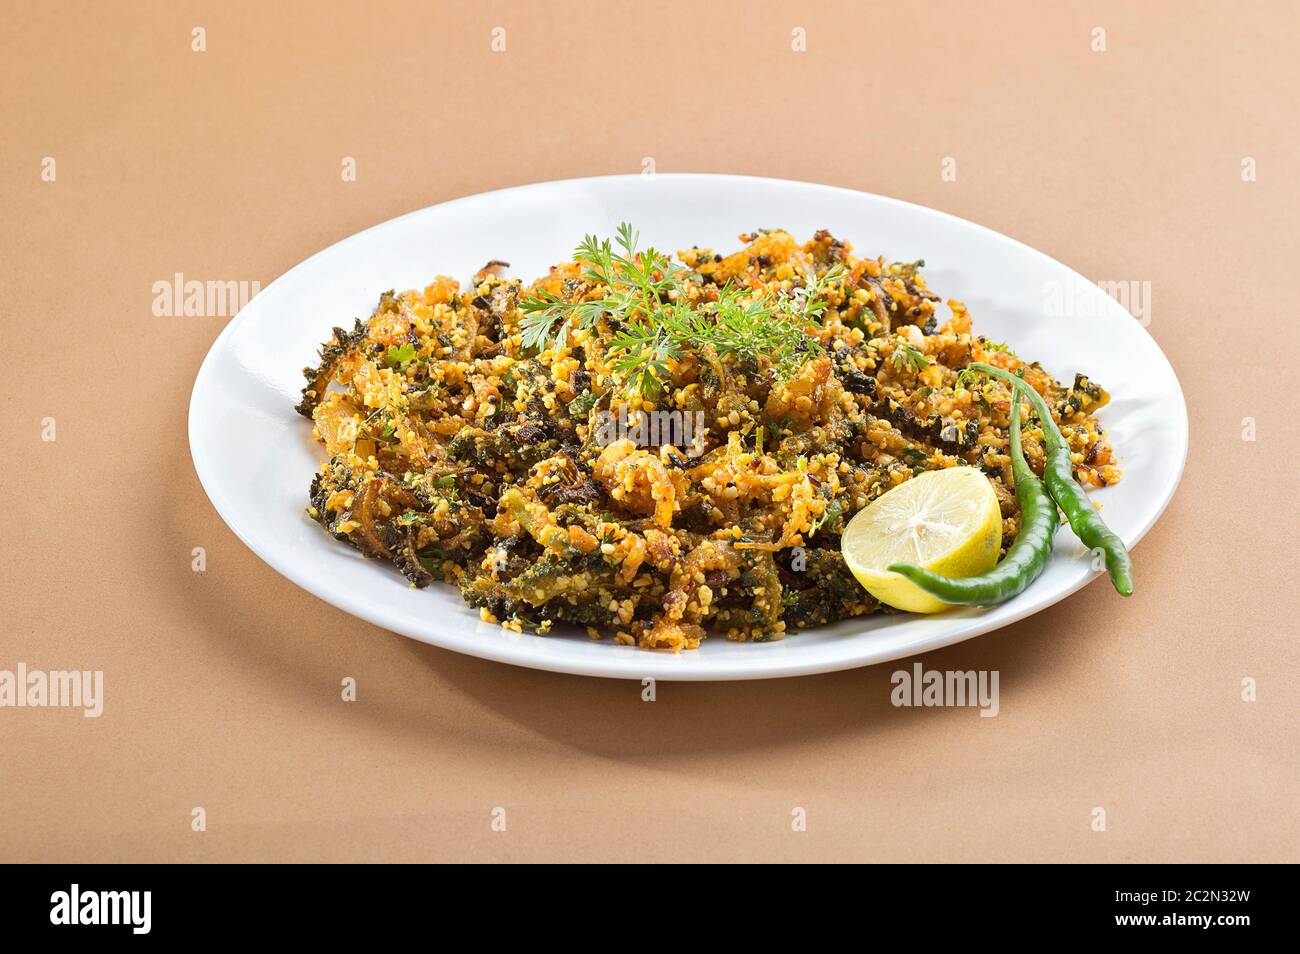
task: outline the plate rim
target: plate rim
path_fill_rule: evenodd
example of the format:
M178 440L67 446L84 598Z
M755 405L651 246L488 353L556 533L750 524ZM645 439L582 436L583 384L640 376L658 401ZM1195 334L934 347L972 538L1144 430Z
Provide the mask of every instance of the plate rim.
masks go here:
M642 181L646 179L715 180L804 189L862 197L956 223L1012 244L1089 285L1096 285L1067 264L1007 234L954 214L901 199L836 185L780 178L720 173L674 172L648 175L633 173L545 180L467 195L405 212L348 235L306 257L275 278L229 320L210 345L193 380L187 417L187 433L191 462L206 496L225 524L252 553L286 579L318 599L368 623L410 639L484 659L544 671L619 679L659 678L668 681L723 681L780 678L850 670L909 659L1010 626L1065 600L1104 574L1094 570L1046 600L1028 600L1007 617L991 621L990 614L972 618L970 624L928 637L904 654L877 659L848 656L832 660L779 658L760 663L763 644L753 644L755 661L739 669L734 658L695 659L677 672L667 668L681 656L607 644L608 662L519 654L513 640L418 636L388 622L373 601L357 598L350 592L321 592L295 564L262 552L253 544L234 512L233 503L220 493L206 455L199 426L200 397L229 338L248 317L253 303L321 257L341 250L376 231L429 212L491 197L501 199L525 191L586 184ZM1142 540L1168 508L1182 481L1189 449L1189 420L1186 398L1174 366L1147 328L1120 304L1115 302L1145 335L1168 370L1180 408L1175 435L1179 450L1176 471L1162 499L1125 543L1131 548Z

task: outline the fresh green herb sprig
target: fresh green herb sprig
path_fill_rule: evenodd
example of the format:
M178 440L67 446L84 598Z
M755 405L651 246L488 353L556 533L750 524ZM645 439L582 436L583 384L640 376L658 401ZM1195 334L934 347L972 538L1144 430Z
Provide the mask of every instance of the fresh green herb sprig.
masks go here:
M679 360L687 350L757 366L765 359L779 379L787 378L823 349L805 330L818 323L827 306L825 289L843 280L846 271L839 262L788 295L782 294L775 302L748 289L726 286L715 301L692 305L686 300L682 280L685 269L654 248L637 251L638 235L628 223L622 223L613 241L586 236L573 257L582 265L581 278L605 288L603 297L570 303L546 291L521 301L521 342L525 348L566 347L570 327L592 329L606 314L618 329L608 343L614 355L611 366L628 392L653 397L662 392L671 361Z
M617 354L611 364L630 392L652 397L658 395L667 376L669 360L679 360L685 351L714 355L757 367L761 358L767 360L777 378L783 380L794 374L803 363L823 350L800 323L791 321L774 311L766 299L750 297L741 289L726 287L717 301L693 307L681 301L661 311L657 325L633 318L609 342ZM806 317L804 323L815 323Z
M387 367L404 370L406 365L417 356L414 344L408 342L400 346L389 346L384 353L384 362Z
M819 275L815 274L803 287L797 288L787 296L783 294L782 298L791 302L791 311L796 314L819 319L829 304L823 296L827 288L843 281L847 271L842 263L835 263Z
M721 295L711 316L713 321L704 321L696 346L711 346L719 356L755 363L761 355L769 361L778 379L786 379L792 375L810 358L822 353L821 345L807 333L806 326L819 324L818 317L826 304L818 299L805 298L793 321L789 320L772 307L764 297L745 301L740 290L728 289Z
M892 353L891 358L895 370L902 372L909 369L916 373L923 370L931 364L930 359L909 343L900 343Z
M552 341L559 350L566 346L571 327L593 329L603 314L625 321L638 313L652 319L659 313L669 292L679 288L682 266L673 263L670 257L652 248L637 251L639 236L629 223L620 223L614 241L587 235L575 251L574 259L582 265L581 276L587 282L605 286L606 294L600 299L570 302L546 291L520 301L519 308L524 314L521 324L521 342L525 348L539 350Z
M682 354L682 343L687 333L689 308L679 308L662 315L658 324L634 318L626 321L610 342L611 349L616 353L611 363L613 370L623 382L628 393L639 393L645 397L653 397L662 391L662 383L669 374L669 360L679 360Z
M521 342L524 348L531 350L542 350L553 337L557 347L561 349L566 346L571 323L585 329L594 327L601 314L612 309L612 302L604 299L572 303L567 302L543 289L536 298L520 300L519 307L526 314L521 323Z

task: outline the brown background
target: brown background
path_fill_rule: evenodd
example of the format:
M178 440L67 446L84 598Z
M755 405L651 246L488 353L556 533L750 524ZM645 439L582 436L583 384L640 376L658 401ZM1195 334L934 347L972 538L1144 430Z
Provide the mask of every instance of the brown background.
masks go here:
M432 859L1297 860L1295 447L1297 139L1296 5L1280 3L825 3L806 13L784 3L534 3L5 4L0 50L4 232L0 267L6 508L0 667L104 669L108 701L98 721L69 710L0 709L0 860ZM1178 497L1136 552L1140 589L1125 604L1100 582L1029 621L923 658L927 667L1000 670L1002 714L891 708L887 667L751 684L660 684L657 703L642 703L639 684L538 673L459 656L372 628L296 589L238 543L203 496L190 462L184 428L192 377L225 318L154 318L151 283L172 277L269 281L324 245L397 214L469 193L551 178L639 171L646 156L662 171L736 172L824 182L893 195L973 219L1036 246L1094 278L1152 282L1152 332L1180 375L1191 414L1191 452ZM359 702L340 702L340 679L357 678ZM357 157L358 182L340 181L341 157ZM958 158L958 181L940 181L942 157ZM191 27L207 28L207 52L190 51ZM490 51L491 27L507 28L507 52ZM57 182L39 180L43 156L57 158ZM192 547L207 548L207 573L191 572ZM207 809L208 831L190 831L192 807ZM508 809L506 833L488 827L494 806ZM1107 29L1107 52L1089 51L1094 26ZM1258 702L1241 701L1242 678L1258 680ZM1090 830L1093 807L1107 809L1109 831ZM1258 182L1241 181L1244 156L1258 160ZM57 418L57 442L40 440L43 417ZM793 807L807 810L808 831L791 832ZM807 30L807 52L791 51L792 28ZM1241 439L1245 417L1257 421L1258 440Z

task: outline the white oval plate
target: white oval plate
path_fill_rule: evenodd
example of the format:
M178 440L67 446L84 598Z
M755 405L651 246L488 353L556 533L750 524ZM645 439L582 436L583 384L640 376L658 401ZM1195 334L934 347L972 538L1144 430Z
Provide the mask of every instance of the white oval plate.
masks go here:
M220 334L198 373L191 400L188 435L196 471L215 508L239 538L272 567L308 591L355 616L416 639L472 655L547 670L611 677L695 680L764 678L826 672L888 661L952 644L1022 619L1068 596L1098 576L1079 542L1063 528L1049 569L1023 595L998 607L951 610L937 616L875 615L802 632L775 643L740 644L710 637L699 650L673 655L594 641L581 634L534 636L483 623L448 584L415 590L392 568L332 539L304 515L309 483L321 455L306 420L292 410L303 384L301 373L333 326L368 317L383 290L422 287L436 274L454 275L463 283L491 258L511 262L511 274L530 280L568 257L584 233L611 234L624 219L637 225L643 242L672 251L697 245L733 251L739 234L760 227L783 227L803 241L821 227L852 243L858 254L904 261L925 258L927 283L940 295L967 303L977 332L1003 342L1066 382L1082 369L1110 391L1114 399L1100 414L1124 469L1124 481L1099 493L1107 522L1133 547L1165 509L1179 481L1187 450L1187 413L1179 384L1167 359L1141 324L1113 299L1066 266L1001 234L946 214L889 198L821 185L750 177L661 174L566 180L481 194L413 212L349 237L296 266L255 297ZM1143 554L1137 551L1135 577L1141 587Z

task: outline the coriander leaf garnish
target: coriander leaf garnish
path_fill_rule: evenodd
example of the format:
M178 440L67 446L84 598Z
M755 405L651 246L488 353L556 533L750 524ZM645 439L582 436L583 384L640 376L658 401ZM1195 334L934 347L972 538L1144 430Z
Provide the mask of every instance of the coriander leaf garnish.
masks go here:
M604 317L617 329L608 342L612 355L611 367L627 392L652 398L662 392L672 361L680 360L685 352L710 353L749 368L770 367L778 379L786 379L823 349L806 329L816 324L828 305L823 297L827 287L843 280L846 270L838 262L821 275L813 275L804 286L773 301L745 287L725 286L714 301L695 293L692 300L684 281L686 269L652 247L638 250L639 234L627 223L621 223L613 240L586 235L574 254L582 280L600 291L601 297L567 301L544 289L520 301L522 347L532 350L567 347L570 328L595 329Z
M900 372L909 369L914 372L918 372L929 366L931 360L912 345L905 343L900 343L891 355L891 359L896 370Z
M387 367L392 368L404 369L407 363L414 359L416 352L415 345L409 342L400 346L389 346L386 350L384 356L384 362Z
M625 384L626 390L651 399L663 390L663 381L669 374L668 361L681 358L680 343L662 326L656 328L646 323L634 320L627 323L611 340L611 347L620 352L613 360L612 367Z
M622 322L636 317L653 318L661 307L661 300L679 286L679 273L684 270L667 256L652 248L637 252L638 235L629 223L620 223L615 241L587 234L575 251L574 258L582 267L581 278L592 285L605 286L605 297L592 300L567 301L545 290L518 302L524 317L521 321L521 343L527 349L541 349L553 344L558 350L566 347L571 326L589 330L595 327L604 314Z
M549 292L542 290L535 298L521 299L518 306L525 316L521 321L521 342L525 349L541 349L552 335L554 326L564 312L566 303ZM561 330L567 338L567 319Z
M837 262L820 275L814 274L804 287L795 289L789 296L794 313L813 318L820 318L829 304L822 296L827 287L842 281L847 272L842 263Z
M757 364L762 357L769 361L779 379L789 378L811 357L822 352L820 344L807 333L797 319L801 317L816 322L805 310L813 302L804 299L804 314L791 321L773 311L766 300L760 297L746 300L739 289L727 288L717 302L715 323L703 323L698 344L712 346L721 357L732 357L742 363Z

